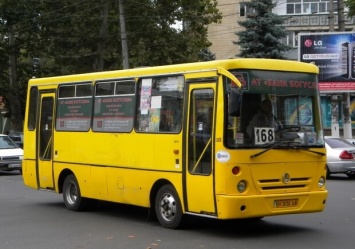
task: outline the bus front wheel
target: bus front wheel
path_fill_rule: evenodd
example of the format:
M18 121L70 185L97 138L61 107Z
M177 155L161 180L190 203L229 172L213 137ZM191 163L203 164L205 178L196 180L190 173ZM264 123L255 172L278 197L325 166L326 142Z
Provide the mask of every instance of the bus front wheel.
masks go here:
M170 185L165 185L161 187L157 193L155 200L155 209L156 215L160 224L164 227L173 229L181 227L183 224L183 216L181 204L180 200L176 191L173 186L169 184Z
M85 198L82 198L81 195L79 186L78 182L76 178L72 173L65 178L63 186L63 198L66 208L73 211L79 211L84 209L85 205Z

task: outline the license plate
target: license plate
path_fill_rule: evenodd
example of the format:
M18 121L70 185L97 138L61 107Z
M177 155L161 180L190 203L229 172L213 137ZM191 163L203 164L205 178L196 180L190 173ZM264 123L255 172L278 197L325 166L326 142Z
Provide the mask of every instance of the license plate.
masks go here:
M8 167L11 168L19 168L20 166L20 164L9 164Z
M298 199L286 199L282 200L275 200L274 203L274 208L279 208L296 207L298 204Z

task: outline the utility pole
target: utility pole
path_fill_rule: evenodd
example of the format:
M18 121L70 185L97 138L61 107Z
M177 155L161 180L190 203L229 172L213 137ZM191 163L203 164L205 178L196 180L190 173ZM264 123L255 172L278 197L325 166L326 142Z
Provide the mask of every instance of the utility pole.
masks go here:
M338 0L338 24L339 30L340 32L345 31L345 23L344 6L344 0Z
M352 131L350 113L350 96L349 92L342 94L342 101L343 113L342 117L343 125L343 137L346 138L352 138ZM338 0L338 22L339 32L341 32L345 31L345 23L344 4L344 0Z
M10 48L9 61L9 82L11 86L14 86L16 82L17 78L16 69L17 71L17 62L16 58L15 41L16 38L15 33L15 24L11 24L9 28L9 44Z
M21 110L20 102L16 94L16 90L18 86L17 77L17 60L16 39L16 24L10 22L9 29L9 45L10 49L9 56L9 80L10 90L7 97L9 101L10 105L9 110L11 114L10 121L11 119L11 129L14 130L19 131L23 129Z
M123 69L128 69L129 67L128 47L127 44L127 36L125 24L125 18L124 9L123 0L118 0L119 2L119 16L120 22L121 36L122 54L123 65Z
M334 32L334 7L333 0L329 0L328 6L329 10L329 32Z
M331 135L335 137L339 137L339 129L338 114L339 116L338 107L338 96L336 95L331 95ZM329 0L328 6L329 8L329 30L330 32L334 32L334 7L333 0Z
M97 71L103 71L104 69L104 60L106 43L108 32L108 4L107 0L101 0L102 7L101 12L101 18L100 35L100 39L98 43L98 54L94 68Z

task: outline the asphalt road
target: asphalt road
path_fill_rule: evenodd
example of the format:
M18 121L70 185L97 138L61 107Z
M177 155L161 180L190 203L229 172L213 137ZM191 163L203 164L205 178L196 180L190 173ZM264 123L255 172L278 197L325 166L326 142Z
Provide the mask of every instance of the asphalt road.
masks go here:
M329 179L327 183L329 194L326 210L321 213L267 217L260 221L255 222L237 221L221 221L209 219L193 218L189 227L183 230L171 230L161 227L157 221L147 221L147 210L142 208L101 202L95 209L84 212L73 212L66 209L62 200L62 196L54 193L29 189L23 184L21 175L14 173L0 173L0 249L109 249L113 248L146 249L160 249L164 248L175 249L186 249L190 248L203 249L212 248L224 249L291 248L315 248L330 249L339 248L346 249L355 248L355 181L341 175Z

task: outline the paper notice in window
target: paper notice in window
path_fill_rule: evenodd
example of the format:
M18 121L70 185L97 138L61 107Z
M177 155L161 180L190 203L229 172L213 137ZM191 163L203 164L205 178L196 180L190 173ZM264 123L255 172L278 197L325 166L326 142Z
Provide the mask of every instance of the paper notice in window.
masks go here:
M159 109L161 108L162 96L152 96L151 101L151 108Z

